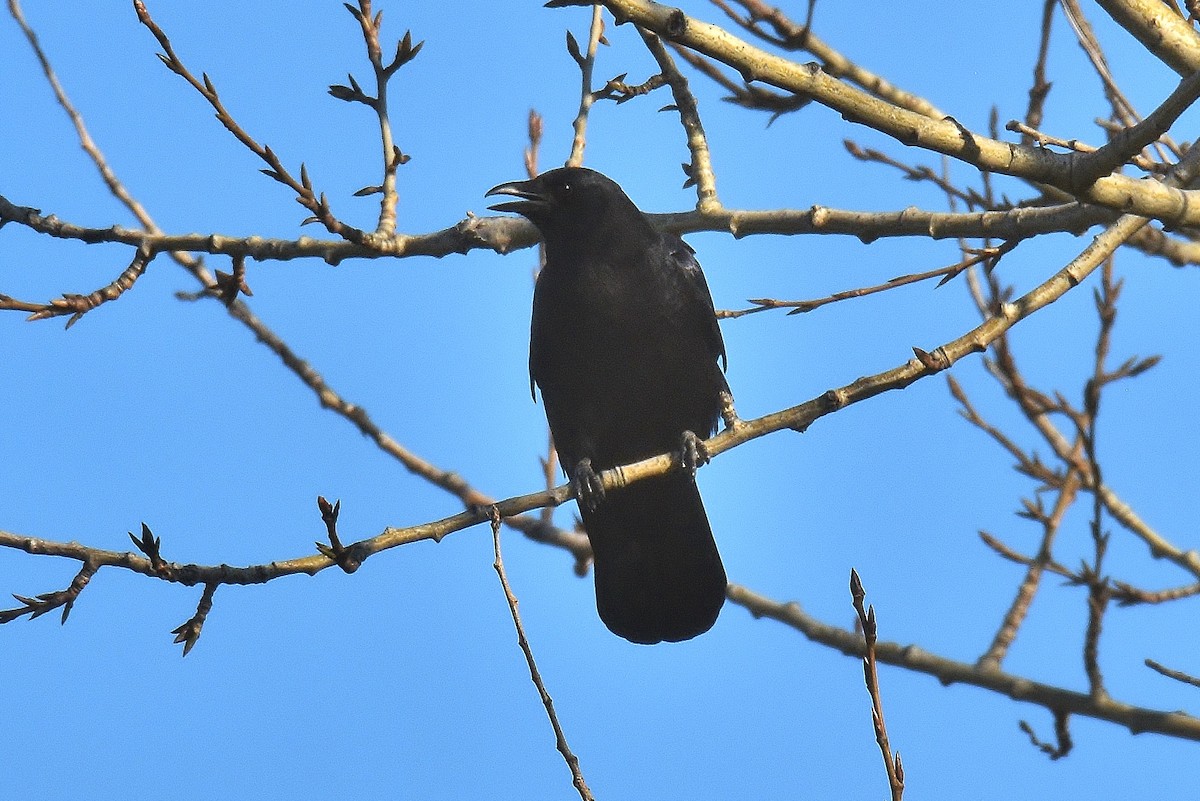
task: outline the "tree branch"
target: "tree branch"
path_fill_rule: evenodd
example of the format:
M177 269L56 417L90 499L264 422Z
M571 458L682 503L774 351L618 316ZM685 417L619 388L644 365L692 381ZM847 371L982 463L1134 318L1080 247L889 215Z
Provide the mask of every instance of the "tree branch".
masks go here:
M606 0L605 4L618 20L629 20L679 44L685 45L738 70L747 81L761 81L792 92L807 94L851 121L867 125L907 145L920 147L954 157L983 170L1048 184L1090 203L1175 224L1200 224L1200 202L1187 191L1160 183L1137 181L1122 175L1108 175L1092 181L1090 174L1077 175L1074 154L1061 155L1026 145L998 141L970 131L953 118L933 119L897 106L851 86L822 71L817 64L800 65L764 51L714 25L691 18L678 10L646 0ZM1200 97L1200 77L1186 77L1181 85L1178 97ZM1173 102L1164 114L1169 115L1178 103Z
M987 689L1012 699L1074 714L1109 721L1129 728L1132 733L1154 732L1200 742L1200 719L1182 712L1159 711L1057 687L998 670L990 670L930 653L914 645L904 645L893 642L877 642L876 657L880 662L933 676L945 685L960 683ZM860 634L823 623L809 615L795 602L781 603L757 594L742 586L730 584L727 598L759 617L769 617L792 627L811 640L860 659L865 656L865 645Z

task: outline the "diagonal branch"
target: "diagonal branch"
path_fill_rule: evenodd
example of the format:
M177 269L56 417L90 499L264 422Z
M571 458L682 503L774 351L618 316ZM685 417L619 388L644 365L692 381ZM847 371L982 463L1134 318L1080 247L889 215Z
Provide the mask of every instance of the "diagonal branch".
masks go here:
M1097 4L1153 54L1182 76L1187 76L1200 69L1200 36L1190 23L1161 0L1097 0Z
M518 637L518 644L525 658L533 682L537 690L555 734L556 745L572 775L573 784L583 801L594 801L594 797L589 788L581 771L578 758L569 747L553 703L537 666L518 611L518 601L509 583L503 562L500 540L501 520L499 513L493 508L491 518L494 554L493 566L498 575Z
M189 83L215 110L218 121L240 142L269 166L263 173L296 192L296 200L313 214L312 219L321 222L329 232L356 244L363 245L367 241L365 232L340 221L333 213L323 193L318 197L308 176L306 169L302 163L299 180L292 176L269 146L261 145L240 126L224 106L213 83L205 73L198 80L179 59L168 37L152 18L142 0L134 0L134 6L140 22L151 32L163 50L159 57L166 67Z
M639 33L661 70L672 91L675 107L679 114L681 123L686 133L688 148L691 154L691 163L684 168L689 178L684 187L695 184L697 195L696 208L702 212L719 209L721 205L717 195L715 174L712 166L711 155L694 94L690 90L687 79L678 70L670 54L658 36L639 28Z
M868 92L894 105L933 119L941 119L948 116L926 99L901 89L842 54L818 37L811 29L812 7L810 2L809 16L803 26L788 18L780 8L771 6L761 0L735 0L749 13L749 20L734 13L723 0L711 0L732 19L757 35L761 35L761 29L754 23L761 20L770 23L779 38L776 44L791 50L808 52L818 59L826 73L847 80Z
M902 389L923 378L937 374L969 354L982 352L1014 325L1053 302L1079 284L1125 240L1148 222L1144 219L1127 214L1101 234L1072 261L1022 297L1002 305L980 325L928 353L915 347L916 357L888 371L856 380L798 405L751 420L734 420L734 424L704 442L708 453L712 457L752 440L783 429L804 430L821 417L888 391ZM375 553L426 538L439 541L443 536L488 520L491 510L476 504L456 515L416 526L386 529L376 536L345 548L351 553L343 567L360 563ZM245 568L181 566L176 580L185 583L260 583L282 575L319 572L333 564L326 556L317 555ZM149 561L129 554L92 549L76 544L62 544L0 531L0 546L56 555L124 567L149 575L156 575ZM667 473L679 464L676 454L666 453L602 472L599 477L605 490L614 491L632 482ZM574 496L571 483L553 489L510 498L493 505L504 518L549 505L560 505ZM1200 164L1200 147L1193 147L1174 171L1171 180L1187 181ZM451 474L442 474L448 484L462 481Z
M1018 587L1017 592L987 650L979 659L977 664L984 669L999 669L1022 624L1026 618L1033 600L1040 586L1042 574L1052 561L1052 545L1061 527L1063 518L1075 499L1079 486L1079 474L1072 470L1065 480L1050 514L1040 518L1043 529L1042 540L1037 554L1028 564L1025 576Z
M1032 146L1000 141L974 133L952 118L932 119L887 102L834 78L815 64L801 65L764 51L718 27L689 17L679 10L645 0L606 0L605 4L618 20L628 20L737 69L746 80L762 81L792 92L809 94L850 121L864 124L911 146L917 146L959 159L984 171L1000 173L1050 185L1092 204L1176 224L1200 224L1200 204L1192 194L1169 184L1139 181L1119 174L1108 175L1088 183L1075 174L1075 154L1057 154ZM1200 82L1185 81L1189 92L1200 93Z
M877 642L876 658L883 663L934 676L943 684L964 684L984 688L1018 701L1035 704L1051 709L1112 722L1129 728L1132 733L1154 732L1200 742L1200 719L1186 713L1154 710L1106 698L1095 698L1088 694L1072 691L999 670L990 670L928 652L914 645L904 645L893 642ZM728 589L729 600L745 608L757 617L768 617L792 627L811 640L857 658L865 657L865 646L861 634L824 623L808 614L796 603L781 603L757 594L742 586L731 584Z
M65 327L70 328L88 312L103 304L117 299L134 285L137 280L141 277L156 254L145 247L138 247L130 264L119 276L107 285L85 295L69 293L43 304L20 301L0 293L0 310L11 309L32 312L26 320L33 321L71 315Z

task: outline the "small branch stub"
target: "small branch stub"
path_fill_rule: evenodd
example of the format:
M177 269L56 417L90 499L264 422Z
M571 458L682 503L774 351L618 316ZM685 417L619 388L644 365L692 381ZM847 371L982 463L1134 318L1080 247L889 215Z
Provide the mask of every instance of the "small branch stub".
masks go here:
M324 523L326 527L329 544L327 545L319 541L315 542L315 546L322 555L334 562L347 573L354 573L361 565L361 560L355 553L353 547L348 548L343 545L337 532L337 522L340 511L340 499L331 505L323 496L318 496L317 503Z
M130 539L138 550L150 560L154 573L161 578L169 580L173 578L173 572L170 565L162 557L160 552L161 538L155 536L147 524L143 522L141 530L141 538L136 537L132 532L128 532Z
M182 655L186 656L194 646L200 635L206 618L212 607L212 600L216 590L219 585L215 583L208 583L205 587L195 613L189 620L170 632L175 635L174 643L184 645Z

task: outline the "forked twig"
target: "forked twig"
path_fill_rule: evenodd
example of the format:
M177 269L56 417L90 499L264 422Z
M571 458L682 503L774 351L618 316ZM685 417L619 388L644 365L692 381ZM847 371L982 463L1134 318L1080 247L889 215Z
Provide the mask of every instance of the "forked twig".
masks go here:
M316 194L305 165L301 164L299 178L294 177L283 165L280 159L269 146L261 145L240 126L225 107L208 75L202 73L200 80L186 67L177 55L169 38L153 19L142 0L134 0L134 6L139 20L153 35L164 51L158 55L165 66L192 86L215 110L218 121L240 142L269 166L261 172L294 191L298 202L313 214L304 222L319 221L329 232L356 244L366 245L366 234L362 230L341 221L334 215L324 194Z
M1031 744L1047 755L1052 760L1058 760L1069 754L1073 747L1073 742L1070 734L1069 725L1070 714L1062 710L1052 710L1054 717L1054 724L1056 743L1048 743L1039 739L1030 724L1024 720L1019 721L1019 728L1029 737Z
M380 193L380 214L375 234L385 237L393 236L396 228L396 210L398 199L396 176L398 167L411 159L394 142L388 104L388 84L399 69L416 57L424 43L412 44L411 32L407 31L397 45L393 59L385 65L379 37L383 11L372 15L371 0L359 0L357 8L347 3L343 4L360 25L375 78L375 96L368 96L350 74L349 85L333 85L329 87L330 95L348 102L359 102L371 108L377 114L383 157L383 181L381 185L365 187L356 192L356 197Z
M566 35L568 51L579 68L581 79L580 102L577 114L573 122L573 137L571 149L566 165L578 167L583 164L587 125L590 110L596 98L592 88L592 81L597 47L603 40L604 23L602 14L603 6L597 3L593 8L586 51L581 51L577 41L569 30Z

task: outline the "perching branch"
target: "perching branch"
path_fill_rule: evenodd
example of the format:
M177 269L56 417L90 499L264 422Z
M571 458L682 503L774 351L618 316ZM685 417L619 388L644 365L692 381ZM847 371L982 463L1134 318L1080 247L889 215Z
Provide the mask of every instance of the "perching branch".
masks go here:
M804 430L821 417L890 390L903 389L920 379L941 372L968 354L981 352L1015 324L1058 299L1088 276L1123 242L1148 221L1127 214L1098 237L1071 262L1024 296L1003 305L979 326L929 352L914 347L915 358L895 368L829 391L804 403L751 420L742 420L704 442L710 458L757 438L783 429ZM385 529L382 533L346 547L342 569L356 568L365 559L384 550L424 539L439 541L442 537L489 519L480 504L456 515L416 526ZM182 583L260 583L284 575L319 572L334 563L328 556L318 555L244 568L181 566ZM125 554L88 548L77 544L54 543L0 531L0 547L12 547L31 553L49 553L153 574L149 561ZM599 477L606 492L616 490L631 482L666 473L679 463L675 454L667 453L602 472ZM505 518L548 505L558 505L572 498L573 485L566 483L554 489L511 498L491 505ZM1200 167L1200 148L1193 147L1168 180L1187 182Z
M1111 92L1118 130L1098 149L1036 130L1049 85L1044 76L1052 3L1045 3L1043 42L1026 122L1009 124L1022 138L1020 145L973 133L932 106L872 75L820 41L812 31L814 3L803 26L756 0L742 0L743 16L722 0L714 0L740 27L772 47L815 53L825 67L802 66L762 51L720 29L644 0L605 2L621 22L634 19L662 73L636 88L615 79L598 92L590 87L596 49L604 41L601 5L594 6L586 55L568 33L568 49L580 68L583 85L571 161L581 163L589 107L607 91L633 96L664 82L671 86L692 159L685 168L698 193L697 210L654 217L659 225L676 232L725 231L737 237L753 234L839 233L869 241L893 235L986 240L956 264L812 301L756 300L760 308L786 307L801 311L935 277L948 280L982 262L990 267L1022 240L1042 233L1106 227L1075 259L1016 300L994 292L981 324L929 352L913 346L914 359L750 421L726 414L727 428L705 443L712 457L784 428L802 431L826 414L947 369L968 354L999 348L1010 328L1078 286L1126 242L1179 264L1200 263L1200 244L1147 225L1147 216L1174 226L1200 223L1194 148L1172 171L1163 156L1143 151L1161 141L1178 116L1200 96L1200 73L1176 67L1186 77L1157 109L1143 119ZM314 574L336 564L348 573L382 550L491 522L498 573L532 674L581 797L590 797L533 660L500 558L499 521L570 551L582 571L591 552L584 535L554 528L548 511L573 497L571 485L554 485L553 453L544 463L546 486L541 491L494 501L463 479L411 453L378 427L365 411L336 393L312 367L254 318L239 296L248 295L247 262L319 257L332 265L349 258L440 256L484 247L502 253L537 243L531 227L521 220L473 217L428 235L396 233L396 168L408 158L393 144L385 89L394 72L420 50L407 33L386 65L379 40L380 14L372 15L370 0L349 8L359 23L376 80L373 96L354 79L329 91L337 98L370 106L378 115L384 164L382 183L363 192L382 195L379 222L373 235L338 221L301 166L298 180L233 120L206 74L197 80L139 2L138 15L163 47L162 61L202 94L227 129L268 165L263 172L288 187L337 240L240 238L165 234L139 213L144 230L82 227L0 199L0 219L48 236L88 242L117 242L136 249L129 268L105 288L40 305L0 295L0 307L33 313L33 319L71 314L70 322L129 289L159 252L171 252L200 279L204 289L190 297L215 297L272 349L317 397L413 472L460 498L465 511L436 521L396 528L345 545L338 527L340 504L318 499L328 542L317 543L317 554L244 568L172 563L161 554L161 540L144 524L141 537L129 535L141 556L0 532L0 546L80 561L83 566L68 589L18 599L22 607L0 613L0 623L61 608L63 622L90 579L101 567L118 567L177 584L205 586L194 616L172 632L187 654L197 641L219 585L259 583L298 573ZM1144 538L1151 551L1200 576L1200 556L1172 544L1145 525L1104 485L1094 435L1101 387L1147 368L1150 360L1131 360L1111 370L1104 364L1111 321L1102 327L1093 377L1081 408L1038 392L1006 372L1001 354L994 369L1063 464L1053 470L982 419L959 389L964 415L1014 455L1018 469L1058 494L1052 510L1043 509L1041 497L1026 501L1025 515L1043 527L1039 552L1027 557L991 538L994 549L1028 569L990 647L976 666L875 640L874 618L855 597L866 642L735 585L729 598L756 613L784 621L815 640L864 657L879 741L895 799L903 789L902 767L888 746L878 691L876 660L975 685L1044 706L1054 714L1057 745L1043 743L1023 724L1033 743L1056 759L1070 751L1069 715L1080 714L1191 739L1200 739L1197 718L1122 704L1108 697L1100 671L1097 645L1107 602L1152 603L1195 595L1200 584L1152 592L1109 578L1101 571L1108 535L1100 528L1103 514ZM908 178L932 181L973 209L965 214L926 211L858 212L832 209L728 210L717 199L715 174L696 101L663 42L727 87L743 105L791 110L813 99L899 140L956 158L983 170L984 191L961 190L928 168L912 168L876 151L877 160L904 169ZM1088 587L1089 614L1084 659L1091 692L1076 693L1001 672L1001 665L1046 570ZM1169 64L1194 61L1194 31L1177 15L1155 32L1142 23L1169 10L1142 9L1140 1L1100 3ZM1093 492L1093 561L1074 571L1053 560L1051 550L1067 508L1079 492ZM663 454L602 473L601 482L610 490L678 467L676 454ZM988 172L1013 175L1047 187L1041 196L1023 206L995 200L990 190ZM59 97L87 146L87 133L10 0ZM231 257L232 271L211 277L192 252ZM1137 180L1115 173L1129 163L1168 180ZM95 148L93 157L118 198L124 192ZM1063 435L1047 418L1063 414L1075 425L1074 437ZM743 87L722 76L710 58L741 73ZM1118 288L1105 273L1101 318ZM536 139L532 117L530 173L536 172ZM1048 144L1073 151L1052 153Z

